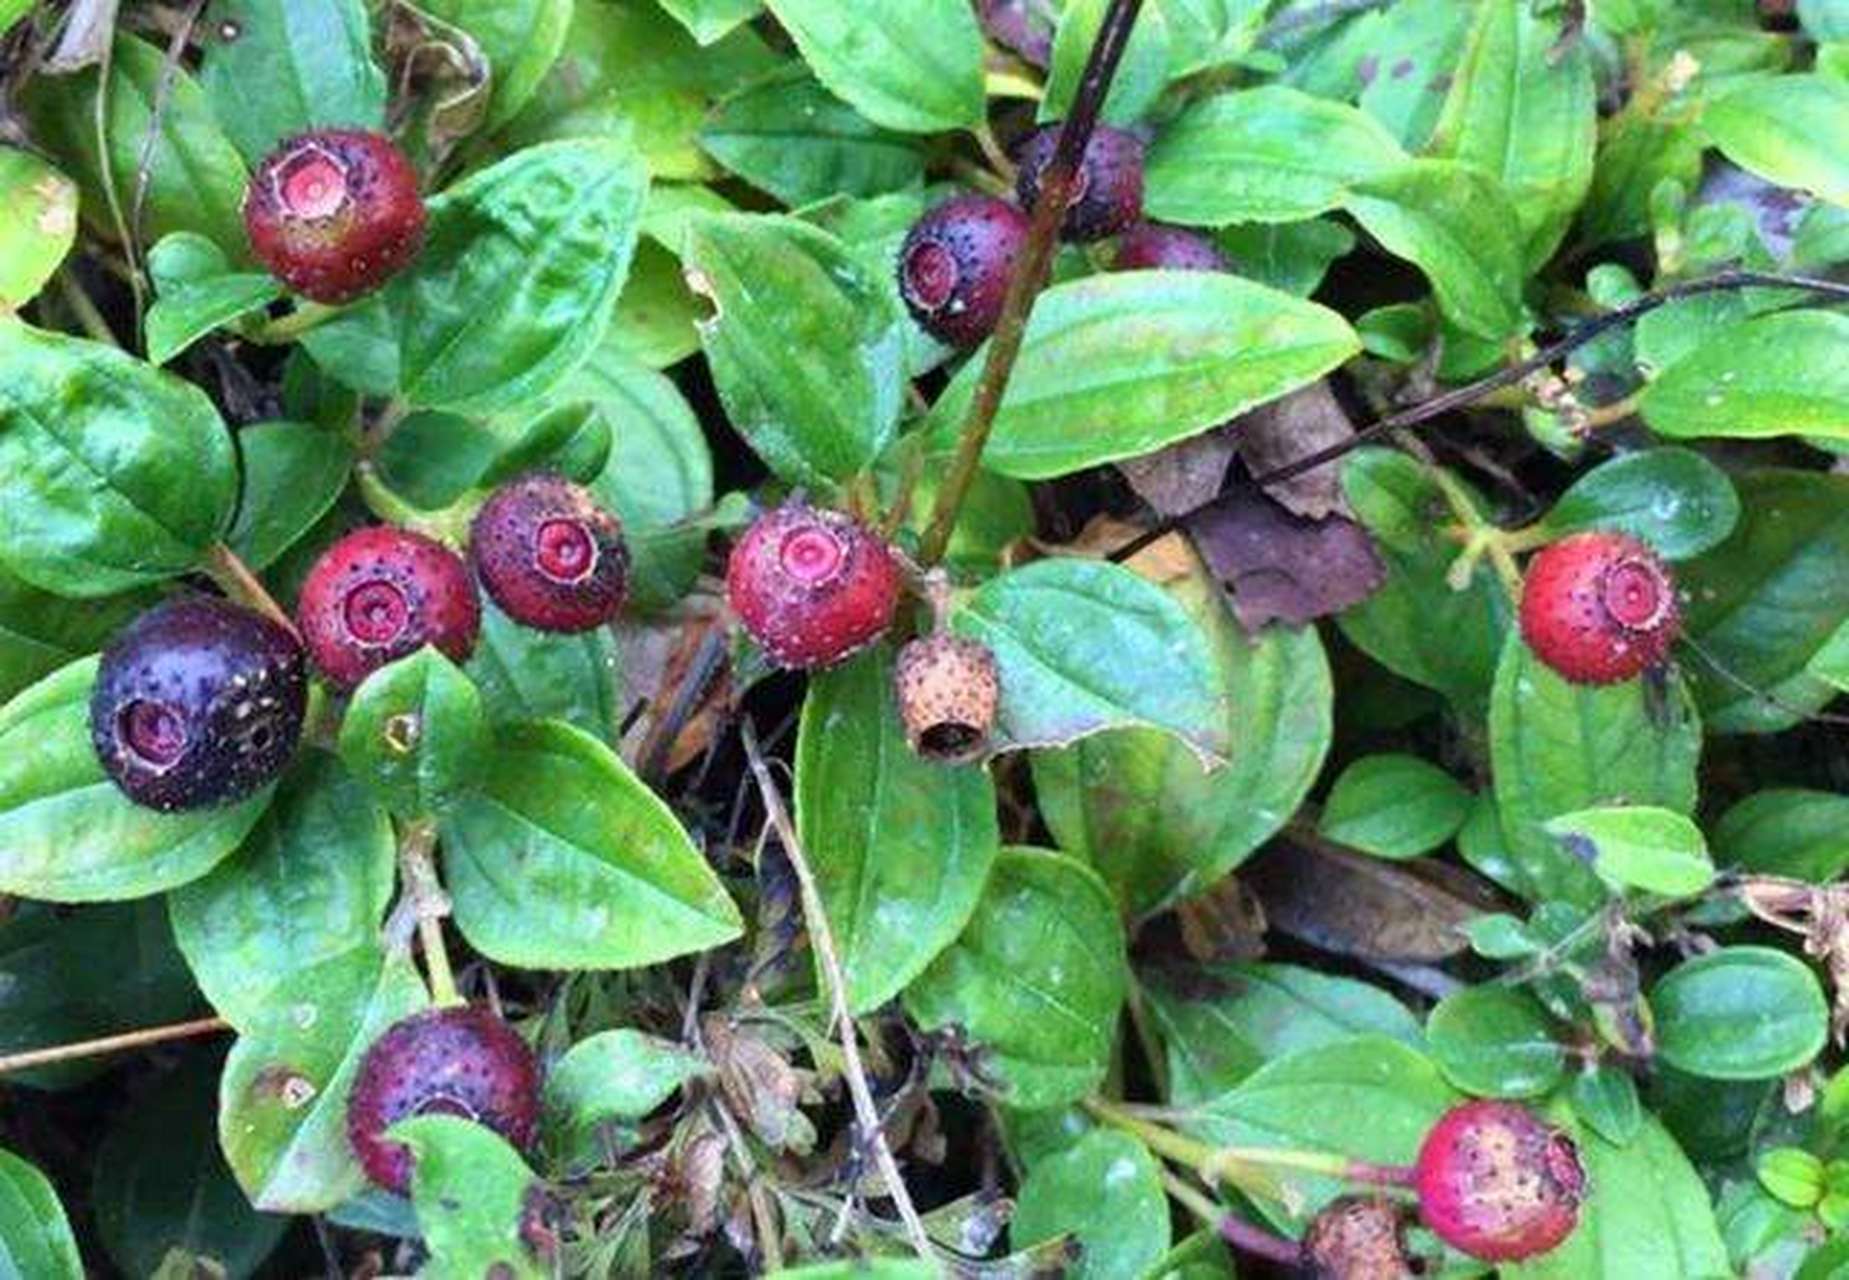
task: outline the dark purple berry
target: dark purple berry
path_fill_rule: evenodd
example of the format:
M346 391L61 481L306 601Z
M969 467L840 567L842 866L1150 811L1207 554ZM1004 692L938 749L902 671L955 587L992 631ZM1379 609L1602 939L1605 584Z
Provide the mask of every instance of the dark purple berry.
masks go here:
M458 663L468 659L479 631L480 609L475 586L462 559L442 544L414 532L388 525L358 529L339 540L316 561L302 587L297 612L302 635L318 669L335 685L350 690L372 672L429 644Z
M926 331L947 344L961 348L974 347L988 336L999 319L1014 268L1027 236L1028 220L1014 205L991 196L974 194L955 197L931 209L914 225L901 248L898 272L901 295L914 318Z
M619 610L626 592L629 557L618 518L599 506L589 491L556 473L533 473L499 487L479 511L471 529L470 558L486 591L509 617L523 625L551 632L583 632L607 623Z
M89 706L92 742L105 772L137 804L167 812L225 805L244 798L276 777L292 758L300 739L306 706L307 661L300 642L282 626L252 611L214 597L188 596L166 601L139 617L103 654Z
M1159 269L1210 272L1222 272L1228 269L1228 262L1211 240L1195 232L1159 223L1139 223L1120 237L1112 263L1113 271L1127 271Z
M1085 242L1100 240L1121 232L1141 219L1144 183L1144 143L1133 134L1101 125L1094 130L1076 175L1060 235L1068 241ZM1054 156L1061 126L1051 124L1032 133L1017 151L1017 195L1023 208L1031 211L1037 202L1042 174Z

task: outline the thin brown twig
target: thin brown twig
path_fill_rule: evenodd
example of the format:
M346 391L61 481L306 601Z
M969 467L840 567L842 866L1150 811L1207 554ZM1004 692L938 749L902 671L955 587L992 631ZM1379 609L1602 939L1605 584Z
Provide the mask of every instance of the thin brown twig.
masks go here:
M231 1029L230 1023L215 1016L16 1053L0 1057L0 1075L33 1068L212 1034Z
M857 1027L847 1006L846 982L817 884L780 792L761 751L753 725L748 717L740 718L741 739L766 810L799 883L811 938L828 985L832 1019L838 1024L843 1056L843 1070L859 1127L864 1134L917 1255L926 1259L935 1259L934 1248L906 1188L888 1142L866 1078L857 1041Z

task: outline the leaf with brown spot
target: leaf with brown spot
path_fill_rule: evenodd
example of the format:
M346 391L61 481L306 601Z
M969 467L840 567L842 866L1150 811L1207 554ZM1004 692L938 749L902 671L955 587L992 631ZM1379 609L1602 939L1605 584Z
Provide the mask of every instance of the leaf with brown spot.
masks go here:
M1261 476L1353 438L1354 427L1325 379L1261 406L1234 420L1228 427L1240 458L1252 476ZM1340 482L1340 467L1326 465L1266 486L1266 493L1295 515L1319 520L1332 515L1352 515Z

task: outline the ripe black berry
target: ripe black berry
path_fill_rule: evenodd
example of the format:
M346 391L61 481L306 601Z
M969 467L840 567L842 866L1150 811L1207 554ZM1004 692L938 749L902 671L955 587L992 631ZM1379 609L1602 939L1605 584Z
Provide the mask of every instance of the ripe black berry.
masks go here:
M511 619L526 626L553 632L583 632L607 623L619 610L626 592L629 557L618 518L599 506L588 490L555 473L533 473L501 486L478 512L471 529L470 558L488 594Z
M1228 270L1228 262L1211 240L1195 232L1159 223L1140 223L1123 234L1118 243L1112 265L1113 270L1122 271L1158 269L1215 272Z
M430 644L458 663L468 659L479 631L480 611L475 586L462 559L441 544L414 532L390 526L376 526L353 531L331 546L314 565L301 589L297 621L314 662L332 684L353 688L374 670Z
M229 805L276 778L292 757L300 739L306 706L306 659L301 644L285 628L252 611L214 597L188 596L166 601L139 617L103 654L92 695L89 720L94 748L106 773L136 803L165 812Z
M1143 197L1144 143L1132 134L1100 124L1090 139L1075 178L1060 234L1069 241L1088 242L1103 239L1123 231L1141 218ZM1018 151L1017 195L1023 208L1032 210L1037 200L1043 172L1053 158L1061 127L1050 125L1034 131Z
M1015 205L988 195L962 195L935 206L914 225L901 248L898 271L901 294L914 318L926 331L949 345L964 348L976 346L992 332L1001 312L1014 267L1027 236L1028 220Z

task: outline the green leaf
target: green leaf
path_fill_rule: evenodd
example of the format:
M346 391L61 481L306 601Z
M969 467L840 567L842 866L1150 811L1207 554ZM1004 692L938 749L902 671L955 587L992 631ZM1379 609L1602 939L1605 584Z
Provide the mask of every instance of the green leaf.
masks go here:
M480 127L490 131L512 118L534 95L563 48L574 9L573 0L422 0L420 7L428 13L469 33L491 64L492 88L488 112Z
M812 679L803 708L796 750L795 806L798 830L812 865L845 977L849 1009L862 1013L883 1004L924 971L934 957L957 938L973 914L1000 848L995 793L987 771L973 766L947 767L927 762L910 751L893 702L890 649L883 645Z
M1412 858L1436 849L1456 834L1471 810L1471 794L1449 774L1420 758L1400 753L1366 756L1350 764L1337 779L1323 807L1318 829L1327 839L1385 858Z
M29 1163L10 1152L0 1148L0 1272L16 1277L49 1280L83 1280L85 1273L69 1222L49 1180Z
M458 800L441 822L447 885L453 897L457 925L474 948L500 963L533 968L636 968L729 942L742 930L738 909L666 804L635 777L602 741L559 721L508 727L498 739L494 766L475 793Z
M1728 159L1777 186L1803 189L1838 205L1849 205L1849 161L1842 146L1843 119L1849 118L1849 84L1824 74L1795 74L1750 80L1707 106L1700 123Z
M430 201L425 245L418 260L392 287L401 346L400 390L410 405L484 414L532 402L573 370L599 343L629 268L648 176L635 145L623 138L599 137L530 146L464 179Z
M248 161L256 165L286 138L319 127L345 127L378 131L386 125L386 78L371 58L368 13L363 0L215 0L200 31L209 31L201 76L205 97L215 117Z
M335 381L358 392L378 396L393 396L399 388L401 365L399 317L388 304L388 294L376 294L349 305L344 311L300 336L300 344L322 372Z
M1237 222L1288 223L1337 209L1351 184L1390 172L1405 162L1405 154L1390 134L1369 115L1345 104L1274 85L1221 94L1196 103L1163 129L1150 151L1146 173L1146 210L1151 218L1190 225L1221 226Z
M1002 850L974 913L960 935L903 993L907 1010L926 1030L958 1026L973 1040L984 1072L1006 1104L1030 1109L1060 1106L1084 1098L1102 1082L1110 1062L1128 976L1123 929L1111 893L1092 871L1074 860L1047 851L1023 847Z
M547 1132L568 1141L611 1120L638 1121L663 1104L679 1087L712 1071L706 1060L672 1043L624 1027L594 1034L572 1046L546 1072L542 1099Z
M248 177L241 156L219 126L199 85L183 67L169 67L163 49L128 35L117 37L109 62L109 79L103 111L103 149L98 148L98 68L67 75L33 77L23 97L33 136L77 182L82 194L81 212L87 222L113 240L118 234L105 184L112 185L125 216L136 203L141 208L136 237L152 244L173 231L194 231L206 236L237 260L249 259L241 211Z
M351 1087L365 1053L389 1025L425 1007L427 998L421 981L405 957L386 960L374 949L371 954L358 951L328 957L285 976L253 1014L227 1059L220 1086L219 1141L236 1177L253 1204L270 1212L322 1213L368 1185L347 1140L346 1117Z
M1634 1080L1627 1069L1607 1063L1579 1071L1569 1085L1569 1096L1575 1116L1607 1141L1621 1146L1627 1145L1635 1139L1642 1125L1643 1111Z
M1585 809L1555 817L1544 824L1545 831L1561 840L1568 854L1590 864L1595 872L1615 886L1675 897L1698 895L1713 882L1715 871L1700 829L1685 814L1651 806L1618 805Z
M466 675L435 648L426 647L371 674L357 689L340 727L339 751L348 766L396 816L411 821L448 811L491 762L488 722L480 693Z
M208 333L283 296L285 287L268 273L236 272L222 249L212 241L194 232L172 232L150 250L147 264L158 294L145 319L149 362L164 365Z
M1010 1230L1010 1242L1018 1248L1072 1234L1084 1250L1075 1266L1067 1274L1075 1280L1113 1280L1140 1276L1169 1250L1170 1241L1169 1213L1158 1162L1136 1138L1114 1130L1097 1130L1086 1135L1069 1149L1036 1163L1022 1184Z
M1802 961L1769 947L1733 945L1690 959L1666 974L1649 992L1649 1003L1655 1015L1658 1052L1664 1061L1681 1070L1710 1079L1755 1080L1781 1076L1807 1064L1825 1047L1829 1032L1829 1010L1817 977Z
M1833 792L1795 788L1773 788L1749 794L1726 811L1714 827L1712 844L1722 865L1737 866L1751 872L1792 877L1824 885L1839 878L1849 867L1849 796Z
M703 304L689 288L677 257L661 245L646 238L640 243L610 326L605 349L619 351L628 359L654 369L665 369L701 350L697 325L704 313Z
M1464 989L1444 999L1431 1011L1425 1032L1432 1054L1451 1083L1474 1095L1508 1098L1533 1097L1548 1093L1565 1077L1566 1051L1554 1034L1552 1023L1538 1001L1525 992L1502 986L1486 985Z
M1356 62L1357 105L1387 128L1403 146L1416 151L1431 151L1433 131L1461 65L1479 6L1459 4L1452 0L1406 0L1388 7L1364 26L1358 22L1344 30L1342 44L1352 42ZM1323 90L1333 96L1349 96L1344 93ZM1298 83L1308 89L1312 81Z
M0 701L8 699L70 661L102 649L115 634L153 601L151 592L137 591L95 600L75 600L45 592L27 584L0 562Z
M924 174L925 151L918 138L881 129L816 83L801 67L791 67L720 102L700 136L701 146L729 170L792 208L836 196L873 195L917 184Z
M1208 770L1194 751L1163 731L1140 729L1113 730L1087 737L1070 749L1032 752L1033 779L1042 815L1063 850L1089 863L1111 886L1126 914L1138 920L1213 885L1265 843L1300 806L1321 768L1332 735L1333 691L1328 662L1315 629L1271 627L1250 639L1229 615L1219 586L1197 571L1169 585L1168 590L1201 625L1216 659L1214 704L1222 709L1229 746L1225 765Z
M1812 1208L1825 1194L1825 1170L1823 1161L1813 1153L1796 1147L1780 1147L1760 1154L1755 1166L1755 1173L1761 1185L1779 1201L1797 1208Z
M1725 544L1678 568L1687 632L1698 644L1686 666L1705 718L1714 732L1769 732L1788 728L1835 696L1834 688L1805 670L1809 662L1849 617L1849 476L1766 468L1737 475L1743 518ZM1773 701L1762 700L1741 685L1768 691ZM1729 674L1716 671L1708 656Z
M1306 221L1280 224L1253 223L1226 227L1216 233L1216 241L1236 272L1247 278L1301 297L1309 297L1318 289L1332 263L1348 254L1355 247L1356 237L1346 224L1329 218L1315 218Z
M1290 964L1214 964L1167 974L1167 980L1144 987L1143 994L1167 1051L1170 1105L1184 1107L1206 1102L1239 1084L1271 1060L1373 1033L1417 1047L1423 1036L1415 1017L1389 993L1354 979L1332 976Z
M1222 763L1228 746L1227 720L1217 702L1216 659L1199 622L1168 594L1129 570L1105 561L1054 557L994 577L962 601L951 622L956 631L985 643L994 652L1003 688L995 740L1003 749L1064 746L1104 729L1135 726L1161 729L1180 738L1207 763Z
M279 789L275 803L259 820L237 853L208 875L175 892L168 900L175 934L201 988L220 1014L242 1030L254 1024L280 1003L275 992L301 972L353 956L368 959L376 969L381 956L380 930L395 885L395 843L387 816L332 754L311 750Z
M821 83L877 124L904 132L927 133L978 126L984 118L983 41L973 10L962 0L909 0L900 6L869 6L858 0L765 0Z
M1133 26L1099 116L1105 124L1130 125L1152 107L1168 83L1171 60L1171 37L1162 6L1146 5ZM1071 109L1089 55L1098 38L1109 0L1068 0L1061 12L1053 43L1045 91L1036 113L1040 123L1060 122Z
M1520 221L1513 204L1493 178L1474 165L1438 160L1416 160L1354 184L1343 198L1343 207L1389 252L1416 265L1430 281L1441 313L1468 333L1492 341L1509 337L1522 327L1521 286L1524 274Z
M547 719L562 720L598 738L613 738L623 709L617 705L620 686L617 648L607 628L574 635L543 633L514 623L489 600L482 601L482 628L475 652L463 669L480 690L490 722L500 726Z
M1038 297L1021 352L982 458L989 470L1022 479L1048 479L1114 460L1142 455L1209 429L1240 413L1311 383L1359 350L1359 339L1334 311L1226 273L1160 271L1102 274L1054 286ZM984 360L972 357L934 405L926 421L935 452L949 452L975 393Z
M231 439L210 400L195 387L152 369L115 348L0 320L0 555L20 577L60 594L92 598L159 581L195 568L229 524L238 483Z
M1614 804L1656 806L1684 814L1693 810L1697 796L1696 768L1702 741L1700 722L1683 683L1672 676L1665 705L1655 709L1641 680L1601 687L1572 685L1536 659L1517 635L1511 635L1499 667L1489 713L1490 745L1496 796L1509 849L1538 899L1561 899L1582 906L1598 905L1606 896L1592 869L1548 834L1545 824L1562 814Z
M1643 392L1639 410L1653 430L1672 437L1768 437L1801 433L1830 439L1849 439L1849 371L1837 357L1849 339L1849 316L1818 310L1795 310L1748 318L1712 334L1690 353L1673 363Z
M217 1147L204 1136L213 1130L217 1075L215 1059L195 1052L121 1109L95 1149L95 1180L90 1198L95 1234L123 1275L153 1276L171 1249L211 1258L231 1276L248 1277L273 1250L291 1224L287 1218L256 1212L232 1177Z
M429 1270L442 1276L489 1275L508 1280L544 1280L555 1273L523 1239L523 1218L533 1197L547 1194L516 1151L493 1130L454 1115L422 1115L400 1121L387 1132L413 1151L411 1195L431 1260Z
M1632 1141L1620 1147L1593 1133L1578 1132L1567 1110L1557 1105L1549 1112L1549 1119L1575 1136L1589 1187L1577 1229L1555 1250L1533 1261L1505 1266L1500 1272L1511 1280L1691 1280L1735 1274L1719 1232L1709 1194L1697 1172L1663 1126L1654 1117L1646 1117Z
M1214 67L1237 64L1249 50L1263 26L1267 5L1261 0L1161 0L1161 10L1171 31L1172 74L1178 77Z
M761 12L764 0L661 0L662 7L678 21L703 45L716 41Z
M1475 164L1498 179L1512 200L1525 243L1525 263L1532 269L1546 263L1560 243L1593 179L1597 127L1596 92L1591 55L1584 41L1563 39L1564 22L1559 15L1538 16L1525 0L1490 0L1481 6L1436 129L1434 154Z
M1845 621L1813 656L1807 666L1807 673L1841 691L1849 692L1849 618Z
M935 1262L923 1259L887 1257L866 1257L788 1269L775 1273L787 1280L934 1280L942 1274Z
M1663 447L1622 454L1592 469L1573 483L1538 525L1551 539L1591 529L1612 529L1642 539L1668 560L1677 561L1697 556L1725 540L1740 518L1740 501L1727 474L1697 452L1677 447Z
M356 456L350 443L338 433L299 422L264 422L241 428L236 437L243 464L243 492L237 518L225 540L251 570L263 571L303 537L329 512L345 488Z
M841 240L793 218L737 214L696 214L689 220L685 258L698 290L712 301L716 314L699 328L716 387L732 423L773 470L794 484L821 484L845 479L868 466L893 437L903 400L903 322L894 299Z
M0 203L11 212L0 226L0 309L16 310L32 299L57 270L74 243L77 226L77 191L75 185L55 167L31 153L14 147L0 147Z
M235 849L265 810L271 797L267 788L231 807L165 815L133 804L104 776L90 739L88 705L97 662L93 657L63 667L0 708L0 891L59 903L138 898L203 876Z

